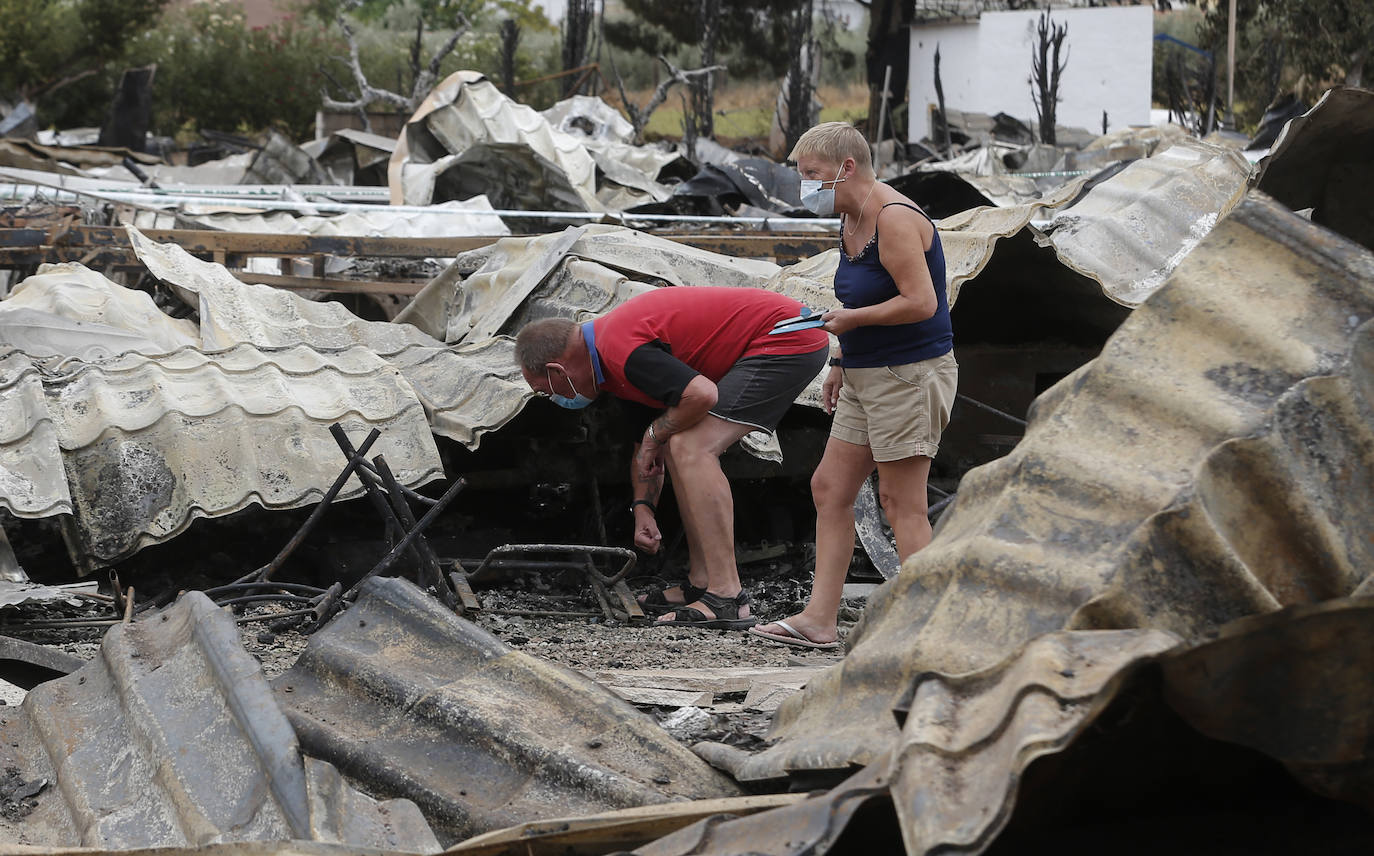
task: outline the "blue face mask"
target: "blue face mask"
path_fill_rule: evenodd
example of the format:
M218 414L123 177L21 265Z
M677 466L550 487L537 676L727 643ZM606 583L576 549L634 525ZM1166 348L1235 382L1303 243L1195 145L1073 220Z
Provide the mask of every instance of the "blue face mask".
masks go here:
M801 192L800 201L805 208L818 216L827 217L834 213L835 188L822 189L825 182L813 179L802 179L801 184ZM830 183L835 184L845 180L839 176L843 171L843 164L840 170Z
M549 398L557 405L566 409L575 410L583 409L592 403L594 399L585 396L579 393L569 377L565 374L575 396L571 398L551 392ZM549 381L550 390L553 390L551 376L546 368L546 377Z

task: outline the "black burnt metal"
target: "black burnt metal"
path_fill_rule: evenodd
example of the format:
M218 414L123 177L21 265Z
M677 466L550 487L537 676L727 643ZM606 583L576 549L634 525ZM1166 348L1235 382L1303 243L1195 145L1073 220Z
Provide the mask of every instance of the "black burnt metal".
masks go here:
M421 586L432 586L442 602L451 609L461 608L453 590L444 576L438 558L425 538L417 537L412 555L418 556ZM388 500L402 531L414 531L416 520L403 492L383 456L378 455L374 460L377 474L385 486Z
M378 456L371 465L361 464L356 472L371 502L386 525L388 541L394 545L401 534L412 532L417 524L406 497L412 494L420 495L401 486L394 477L382 456ZM425 539L417 535L409 552L416 564L422 585L432 586L446 607L460 611L477 611L482 607L464 578L461 569L454 570L447 578L443 574L441 562ZM335 424L330 430L341 450L351 460L354 454L350 442L340 426ZM420 497L432 510L438 506L439 500Z
M564 544L513 544L495 548L467 574L471 578L478 578L484 571L497 568L579 570L585 573L592 592L606 619L630 622L645 622L647 618L624 581L637 562L637 557L632 549L607 546ZM602 573L596 562L597 557L625 560L619 570L609 575ZM578 558L564 561L529 559L524 556L570 555ZM539 614L566 616L583 615L587 613L544 613L540 610Z
M345 599L354 600L360 587L367 579L382 574L394 564L402 554L412 549L416 542L444 509L466 485L466 481L459 477L414 526L410 529L381 561L370 570L343 595Z

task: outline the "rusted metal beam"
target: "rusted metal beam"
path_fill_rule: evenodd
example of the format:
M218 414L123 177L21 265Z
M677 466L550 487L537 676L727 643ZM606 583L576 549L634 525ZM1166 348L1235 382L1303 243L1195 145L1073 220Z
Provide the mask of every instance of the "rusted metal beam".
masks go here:
M150 229L143 232L151 241L176 244L195 256L211 258L217 253L240 256L299 256L330 255L354 257L389 257L410 258L449 257L496 242L498 236L460 236L416 238L357 236L321 236L183 229ZM663 234L658 237L725 254L747 257L799 257L817 254L836 245L834 235L814 232L800 233L767 232L746 234L720 233ZM99 248L130 250L127 233L120 227L77 225L62 234L57 244L50 242L48 230L29 228L0 228L0 253L71 248L83 251Z

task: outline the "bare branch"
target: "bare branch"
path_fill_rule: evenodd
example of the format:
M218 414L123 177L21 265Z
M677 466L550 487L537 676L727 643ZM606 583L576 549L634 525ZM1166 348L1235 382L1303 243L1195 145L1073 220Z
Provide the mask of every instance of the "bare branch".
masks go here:
M346 62L359 93L356 99L348 101L335 100L326 90L321 92L323 106L330 110L364 111L369 104L380 101L408 112L413 112L428 94L435 82L443 59L452 52L469 27L467 19L460 13L457 19L457 29L433 56L427 66L422 68L420 58L423 45L423 18L417 22L416 36L411 48L410 61L412 76L412 91L410 97L370 85L361 66L359 48L355 34L344 15L339 13L338 23L349 45L349 56Z

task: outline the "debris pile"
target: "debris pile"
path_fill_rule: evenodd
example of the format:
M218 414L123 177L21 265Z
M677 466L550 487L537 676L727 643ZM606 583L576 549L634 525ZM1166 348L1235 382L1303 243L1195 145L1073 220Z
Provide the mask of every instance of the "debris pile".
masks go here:
M536 399L514 366L512 334L536 318L589 319L649 289L709 285L778 290L813 308L833 304L835 222L800 217L794 171L699 140L695 164L674 148L633 145L633 130L603 101L578 97L539 114L471 71L437 85L395 140L344 130L300 147L279 136L205 167L178 167L85 146L5 140L0 150L0 324L1 665L23 702L0 715L0 838L46 848L209 850L245 842L285 851L767 853L1072 850L1121 827L1156 849L1182 846L1208 825L1252 850L1365 842L1371 813L1367 594L1374 552L1374 248L1365 190L1374 94L1339 88L1287 125L1258 169L1226 143L1159 128L1038 147L1006 121L947 116L964 153L893 171L890 181L938 215L963 385L931 483L936 539L899 568L871 484L855 507L864 549L852 573L879 586L847 595L848 653L788 652L717 633L649 628L629 586L652 574L680 579L681 543L648 560L626 548L630 405L567 413ZM740 497L739 561L763 608L788 609L808 572L809 477L827 433L817 378L772 437L751 436L723 460Z

